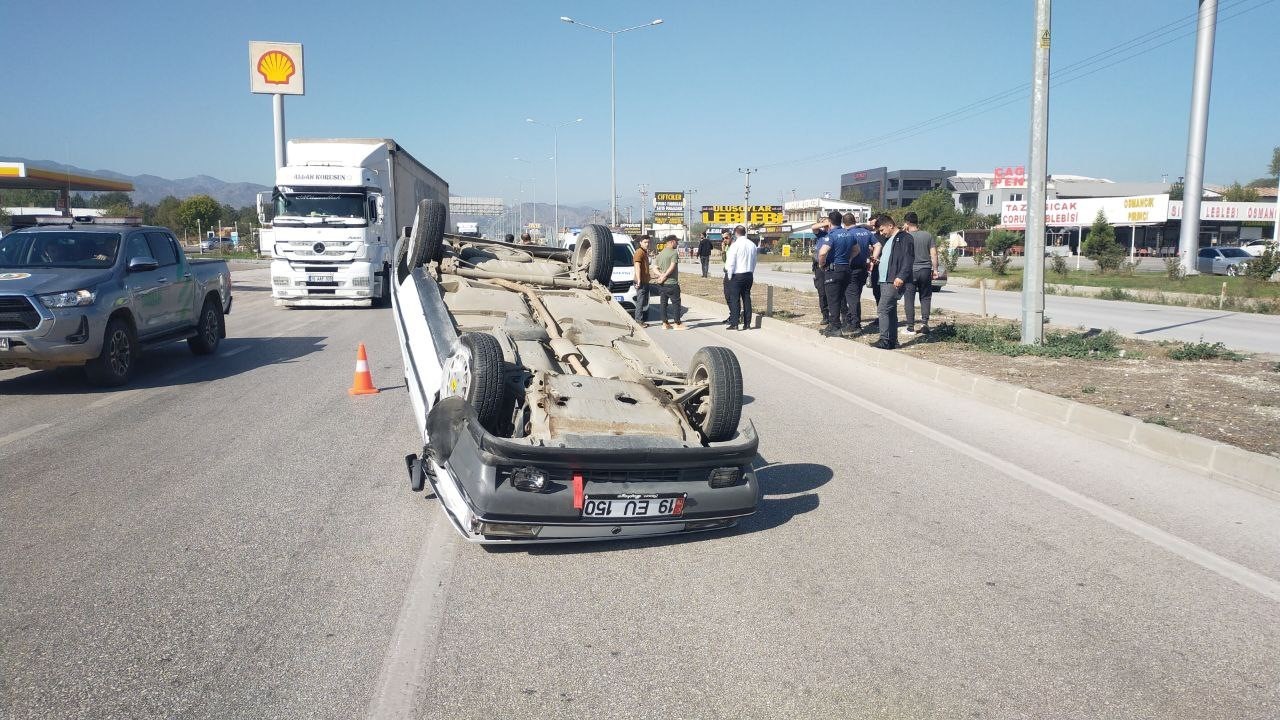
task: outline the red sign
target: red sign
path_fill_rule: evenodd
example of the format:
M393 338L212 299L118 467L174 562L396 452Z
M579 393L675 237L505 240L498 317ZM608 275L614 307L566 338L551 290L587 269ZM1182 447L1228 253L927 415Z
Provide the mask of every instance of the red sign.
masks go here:
M1017 166L1015 167L998 167L994 169L994 178L992 183L992 187L1026 187L1026 175L1025 166Z

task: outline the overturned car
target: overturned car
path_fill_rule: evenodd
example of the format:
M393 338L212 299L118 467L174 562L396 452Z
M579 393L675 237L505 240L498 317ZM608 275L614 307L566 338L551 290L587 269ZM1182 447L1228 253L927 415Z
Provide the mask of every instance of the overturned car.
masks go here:
M429 482L453 525L470 541L496 543L589 540L691 532L728 527L755 511L760 493L752 467L759 441L750 422L740 430L742 379L737 359L726 347L701 347L687 372L681 370L612 297L607 287L613 267L612 235L606 226L588 226L572 250L445 235L446 206L424 199L412 225L397 243L392 299L412 407L424 443L420 453L406 457L412 490L421 491Z

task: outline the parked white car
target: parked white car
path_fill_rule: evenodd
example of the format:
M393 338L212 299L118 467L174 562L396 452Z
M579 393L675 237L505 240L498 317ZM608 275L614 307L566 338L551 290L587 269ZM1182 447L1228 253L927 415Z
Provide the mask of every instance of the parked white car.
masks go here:
M1260 239L1251 241L1242 246L1240 248L1253 257L1261 256L1263 252L1269 249L1276 250L1279 246L1275 240Z

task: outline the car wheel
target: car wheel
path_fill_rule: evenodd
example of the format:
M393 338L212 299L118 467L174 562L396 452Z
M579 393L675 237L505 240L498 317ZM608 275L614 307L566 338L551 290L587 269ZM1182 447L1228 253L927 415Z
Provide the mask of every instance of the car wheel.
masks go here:
M101 386L114 387L126 384L132 375L137 354L136 341L132 327L127 321L117 317L110 320L105 330L102 349L98 357L86 363L85 368L86 375L91 383Z
M580 234L574 249L572 263L574 267L584 270L590 279L608 287L613 273L613 244L612 233L608 227L601 225L588 225Z
M409 240L407 252L411 267L418 267L433 261L439 262L443 256L443 240L446 222L446 208L441 202L425 199L419 202Z
M207 355L215 352L223 334L223 317L221 305L212 297L208 297L203 305L196 328L196 335L187 340L190 351L197 355Z
M728 441L734 437L741 418L742 398L742 379L740 366L733 352L727 348L718 346L708 346L700 349L693 355L688 376L692 384L707 383L708 392L700 398L690 417L708 443Z
M503 357L501 347L494 336L485 333L465 333L461 335L458 351L445 362L443 397L464 397L475 409L482 426L491 433L497 433L497 424L503 393Z
M1231 265L1226 268L1226 275L1234 277L1238 276L1240 272L1239 265Z

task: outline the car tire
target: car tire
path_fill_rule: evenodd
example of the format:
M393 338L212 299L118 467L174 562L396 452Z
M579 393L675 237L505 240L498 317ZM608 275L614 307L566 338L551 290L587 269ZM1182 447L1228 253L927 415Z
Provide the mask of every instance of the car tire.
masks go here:
M411 267L420 267L431 261L439 262L443 257L443 244L446 221L447 209L443 203L429 199L425 199L419 202L411 232L407 252Z
M1228 276L1235 277L1239 276L1240 272L1238 265L1231 265L1226 268L1225 274Z
M216 351L223 333L223 316L221 304L213 297L209 297L204 301L196 327L196 336L187 339L188 347L193 354L200 355L207 355L212 354Z
M85 364L85 372L88 379L92 384L105 387L117 387L126 384L131 378L137 356L137 344L133 328L127 321L116 316L109 321L104 332L103 343L99 356Z
M611 280L613 269L613 239L611 230L603 225L589 225L579 234L573 253L572 265L585 271L590 279L607 287Z
M699 349L693 356L688 376L691 383L707 382L709 391L699 407L703 410L694 414L695 423L707 443L728 441L735 436L741 417L743 386L740 366L734 353L726 347L708 346Z
M497 339L486 333L462 333L460 337L461 352L452 360L459 365L451 368L446 362L445 381L447 385L445 396L461 395L475 408L480 424L491 433L498 432L497 423L503 396L503 354ZM465 378L459 377L458 373L465 370Z

